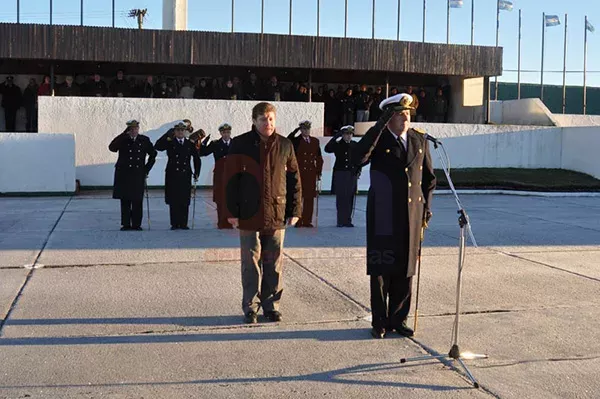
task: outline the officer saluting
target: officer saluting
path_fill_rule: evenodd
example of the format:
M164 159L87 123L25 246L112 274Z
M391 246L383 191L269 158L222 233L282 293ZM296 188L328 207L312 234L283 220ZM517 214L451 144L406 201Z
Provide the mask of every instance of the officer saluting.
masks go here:
M333 175L331 191L336 195L337 223L337 227L355 227L352 223L352 214L357 186L357 182L360 171L360 166L355 166L352 161L352 154L355 150L357 143L351 140L355 129L349 125L341 128L339 132L328 142L325 148L325 153L334 153L336 158L333 170Z
M218 225L218 229L232 229L231 224L227 221L226 204L225 190L224 171L225 165L231 142L231 133L232 127L227 123L223 123L218 129L222 137L209 143L210 134L203 142L199 149L199 155L204 156L213 155L215 162L215 166L213 172L213 202L215 202L217 207Z
M200 173L201 163L195 145L184 136L189 126L182 122L174 126L173 130L170 130L157 140L155 147L157 151L167 151L168 159L165 175L165 201L170 207L170 212L171 230L181 229L188 230L188 220L190 199L191 195L192 163L192 158L194 170L193 176L196 181Z
M142 230L141 225L143 210L143 200L145 185L145 180L155 162L156 152L150 140L147 136L139 134L139 122L133 119L126 124L127 128L110 143L109 151L119 153L117 162L115 166L113 198L121 200L121 230Z
M428 143L422 133L410 127L412 100L410 94L399 94L382 101L380 107L384 112L375 125L365 134L356 147L355 160L356 165L370 161L370 186L367 204L367 272L371 281L372 337L383 338L387 331L394 330L402 336L413 336L413 331L405 324L410 308L412 277L415 273L421 230L424 221L429 221L431 202L436 183Z
M318 195L316 186L317 180L321 179L323 160L318 139L310 136L311 126L311 121L304 121L299 124L299 127L287 136L292 141L300 172L303 202L303 210L302 217L295 227L313 227L312 221L314 206L314 199Z

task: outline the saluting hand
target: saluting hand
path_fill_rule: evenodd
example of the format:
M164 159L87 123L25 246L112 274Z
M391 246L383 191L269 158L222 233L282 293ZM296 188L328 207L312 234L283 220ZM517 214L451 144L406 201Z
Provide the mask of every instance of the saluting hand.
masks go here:
M291 218L287 218L286 223L289 226L295 226L299 220L299 217L289 217Z

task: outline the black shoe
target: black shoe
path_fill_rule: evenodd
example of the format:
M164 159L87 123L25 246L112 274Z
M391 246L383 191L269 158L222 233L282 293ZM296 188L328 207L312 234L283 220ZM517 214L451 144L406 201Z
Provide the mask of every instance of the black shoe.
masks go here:
M376 339L382 339L384 338L386 334L385 329L379 328L372 328L371 332L371 336Z
M281 322L282 320L282 316L280 312L276 311L268 311L270 312L265 312L265 317L271 322Z
M131 230L138 231L143 231L143 228L139 226L137 227L132 227Z
M244 317L244 322L248 324L256 324L257 322L257 313L252 311L249 311Z
M187 226L183 226L181 227L180 228L180 229L185 230L189 230L191 229Z
M171 226L170 230L171 229L172 230L176 230L179 228L176 226Z
M338 223L337 226L338 228L345 227L345 225L340 223Z
M304 226L305 227L310 228L314 228L313 224L311 223L309 223Z
M129 226L123 226L119 229L122 231L127 231L131 230L131 227Z
M297 228L301 228L305 226L300 222L299 222L297 223L296 223L294 227Z
M414 336L414 332L411 328L406 325L406 322L403 322L401 326L393 329L399 334L406 337L410 337Z
M348 223L343 226L345 227L353 227L355 226L351 223Z

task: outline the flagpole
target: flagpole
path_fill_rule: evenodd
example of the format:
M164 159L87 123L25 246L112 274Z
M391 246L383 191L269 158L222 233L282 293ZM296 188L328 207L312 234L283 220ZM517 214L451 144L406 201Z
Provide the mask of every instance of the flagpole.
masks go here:
M565 17L564 46L564 54L563 59L564 57L563 66L563 83L562 104L562 113L565 114L566 112L566 74L567 52L567 36L568 16L565 12Z
M519 9L519 21L518 42L518 74L517 81L518 79L517 86L517 99L521 99L521 52L522 30L522 11L523 10Z
M450 42L450 0L447 0L447 44L451 43Z
M344 33L344 37L347 37L347 33L348 19L348 0L345 0L345 18Z
M292 13L293 7L292 0L290 0L289 9L289 35L293 34L292 33Z
M81 0L80 5L80 25L83 26L83 16L84 4L84 0Z
M20 23L20 0L17 0L16 4L17 6L17 23Z
M261 34L265 33L264 32L264 0L262 0L261 3ZM318 31L318 24L317 26L317 33ZM317 35L318 37L318 32Z
M50 0L50 11L49 24L52 25L53 23L53 0Z
M545 13L543 13L542 34L542 44L541 63L541 67L540 94L540 99L543 101L544 88L543 83L544 63L544 46L545 32L545 28L546 20Z
M319 37L320 33L320 0L317 0L317 37ZM263 8L264 6L264 0L263 1Z
M587 14L585 17L584 40L584 61L583 84L583 114L586 115L587 101L587 88L586 84L587 64L587 41L588 23Z
M423 26L422 41L425 42L426 23L426 0L423 0Z
M398 0L398 9L397 28L397 39L399 42L400 38L400 30L401 12L401 0Z
M372 3L372 39L376 38L375 37L375 0L373 0Z
M499 39L500 19L500 2L501 1L497 0L497 8L496 39L496 49L499 45ZM494 80L495 84L495 95L494 97L497 102L498 98L498 76L495 76Z
M231 5L231 31L233 34L234 30L234 16L235 4L235 0L232 0Z
M471 0L471 45L474 45L474 24L475 6L475 0Z

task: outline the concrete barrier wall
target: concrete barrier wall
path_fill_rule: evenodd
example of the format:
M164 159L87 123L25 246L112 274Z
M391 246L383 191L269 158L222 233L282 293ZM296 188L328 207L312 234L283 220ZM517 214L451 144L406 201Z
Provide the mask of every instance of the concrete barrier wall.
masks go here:
M179 120L186 118L192 120L195 129L202 128L214 139L219 137L218 126L227 121L233 128L233 136L246 132L251 128L251 110L257 101L199 100L177 99L100 98L42 97L39 101L39 131L44 132L66 132L75 134L77 143L76 156L77 177L83 186L109 186L113 184L114 165L118 155L108 151L108 146L112 139L123 131L127 120L135 119L141 122L141 132L149 136L153 143ZM323 103L306 103L276 102L278 131L286 135L297 127L300 120L311 120L314 126L313 135L322 137L324 108ZM163 185L166 162L166 153L159 153L156 164L149 177L148 185ZM203 165L199 181L201 185L212 185L213 156L202 158Z
M539 98L529 98L527 99L500 101L491 101L491 122L496 124L519 125L544 126L557 126L558 124L553 114Z
M75 191L75 141L73 134L46 134L24 133L0 133L0 193L71 193Z
M553 114L558 126L565 127L581 127L600 126L600 116L596 115L587 115L557 114Z
M562 143L562 168L586 173L600 179L600 128L594 127L573 127L569 128L563 128Z

